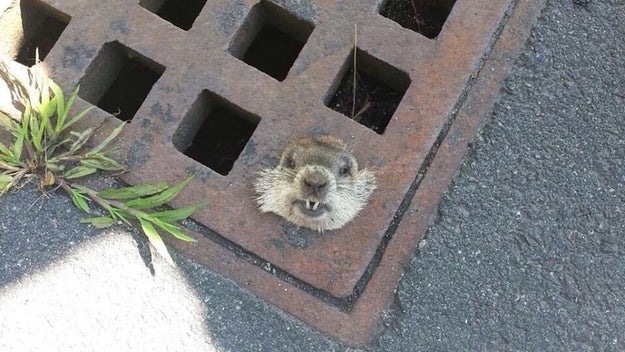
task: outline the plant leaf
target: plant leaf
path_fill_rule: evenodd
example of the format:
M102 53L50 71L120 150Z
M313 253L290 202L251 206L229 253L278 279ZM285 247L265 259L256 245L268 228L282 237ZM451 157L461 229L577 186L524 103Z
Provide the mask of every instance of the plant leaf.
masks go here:
M92 225L97 228L105 228L114 225L116 221L112 218L107 216L102 216L100 217L95 217L83 218L79 219L80 223L88 223Z
M160 183L148 184L134 186L118 188L112 188L103 190L98 192L98 196L102 197L102 198L118 200L131 199L148 196L161 192L169 187L165 182L158 182Z
M134 227L126 217L126 213L125 213L121 210L117 208L111 207L108 208L110 209L107 209L113 218L119 220L123 221L124 223L130 227Z
M18 167L21 165L13 163L12 160L6 160L9 162L5 162L2 160L0 160L0 169L3 169L9 171L17 171L21 168Z
M24 126L19 126L13 133L15 138L14 140L12 150L13 148L13 157L18 159L22 157L21 156L23 148L24 139L26 138L26 133L27 133L24 128ZM23 117L24 119L24 114Z
M68 170L64 173L65 178L69 179L73 179L83 177L94 173L98 170L95 168L89 167L81 165Z
M74 153L82 147L91 137L95 131L94 127L89 127L81 133L72 133L72 134L77 136L77 138L72 144L69 150L68 154L72 154Z
M161 237L152 224L148 221L142 218L138 218L143 231L147 236L149 241L155 249L169 264L173 265L174 263Z
M75 206L87 213L90 213L90 209L87 204L85 196L81 194L81 192L72 188L68 188L70 189L70 195L73 202Z
M64 121L63 120L66 115L65 103L64 96L62 89L52 80L48 78L48 84L54 95L54 100L56 103L56 122L53 127L51 123L49 132L55 134L55 135L59 133L59 125L63 126L62 125Z
M35 109L43 119L49 120L52 115L56 112L56 97L50 97L50 92L49 81L37 66L34 69L38 87L34 87L32 94L33 98L37 100L33 106ZM42 127L44 126L42 123Z
M58 132L60 133L68 128L77 122L86 115L89 111L95 107L96 106L91 106L85 109L75 116L69 121L62 126L60 131Z
M205 203L202 202L191 206L183 207L185 208L174 209L156 212L150 214L150 216L155 217L162 221L162 222L169 223L185 219L192 215L196 211L204 207Z
M114 160L105 156L101 154L97 154L89 157L85 159L81 160L81 165L101 170L110 171L119 171L124 169L124 167Z
M0 195L1 195L6 192L13 183L13 177L10 175L6 174L2 173L4 174L0 174Z
M188 242L196 242L196 240L192 237L186 234L180 230L180 228L172 224L165 223L157 219L156 219L152 222L160 228L166 231L175 237L181 240Z
M104 149L111 141L120 134L122 130L126 123L122 123L114 129L105 140L102 141L102 142L92 149L85 155L90 156L91 156L98 153Z
M59 133L60 133L66 128L65 123L70 109L74 102L74 101L78 94L79 88L79 86L76 86L76 87L70 96L70 97L66 103L64 109L63 114L59 114L57 117L57 123L55 128L58 134Z
M0 128L2 128L6 130L7 131L13 131L16 127L16 122L7 115L4 113L0 111Z
M9 162L14 162L14 156L12 151L1 142L0 143L0 159Z
M27 137L31 137L27 140L32 144L36 151L43 151L42 142L42 138L43 134L42 132L40 136L40 131L41 131L39 122L37 116L31 116L28 120L29 123L27 127L30 133Z
M159 193L149 197L131 200L125 203L129 207L137 209L141 209L152 208L162 205L176 197L180 192L191 180L194 176L190 176L185 179L179 183Z
M48 109L45 114L41 115L42 121L42 129L47 135L48 139L55 139L57 136L54 126L53 120L56 120L59 107L59 105L62 110L64 102L53 92L52 96L47 104L46 109ZM57 85L49 79L44 77L48 85L53 84ZM52 90L52 87L47 88ZM62 97L62 91L61 94Z
M64 165L60 165L55 162L51 162L49 159L46 165L46 167L51 171L56 172L63 171L64 169Z

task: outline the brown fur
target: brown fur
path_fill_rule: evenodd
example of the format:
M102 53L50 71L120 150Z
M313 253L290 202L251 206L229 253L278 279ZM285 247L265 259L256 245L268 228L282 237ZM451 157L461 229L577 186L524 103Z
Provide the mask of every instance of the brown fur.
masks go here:
M375 176L366 169L359 171L357 162L353 155L342 141L332 136L321 136L319 137L304 137L289 143L281 155L279 164L273 168L261 170L254 184L258 203L262 212L272 212L299 226L306 227L321 232L340 228L353 219L362 208L366 205L371 194L376 187Z

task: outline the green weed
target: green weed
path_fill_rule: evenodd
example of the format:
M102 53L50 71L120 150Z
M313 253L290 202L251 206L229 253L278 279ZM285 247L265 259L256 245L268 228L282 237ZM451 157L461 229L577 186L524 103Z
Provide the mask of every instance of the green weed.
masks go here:
M96 191L79 184L75 180L99 172L122 172L125 168L111 157L113 150L109 146L122 130L125 123L120 123L108 136L94 146L90 143L98 128L90 127L82 131L72 130L73 126L89 112L90 107L71 117L69 111L78 93L78 86L66 100L61 88L44 74L38 64L28 69L28 83L24 84L13 74L5 62L0 60L0 76L10 87L15 101L23 107L19 122L0 112L0 126L11 133L11 141L7 145L0 140L0 196L10 190L20 188L23 184L35 180L42 191L60 188L70 196L75 206L87 213L91 214L90 204L97 204L107 215L84 218L81 222L104 228L119 223L140 227L155 250L171 264L173 261L159 233L164 232L184 241L195 241L192 237L185 234L175 222L186 218L204 205L198 204L178 209L160 210L165 203L175 198L190 181L191 176L172 186L165 183L149 184Z

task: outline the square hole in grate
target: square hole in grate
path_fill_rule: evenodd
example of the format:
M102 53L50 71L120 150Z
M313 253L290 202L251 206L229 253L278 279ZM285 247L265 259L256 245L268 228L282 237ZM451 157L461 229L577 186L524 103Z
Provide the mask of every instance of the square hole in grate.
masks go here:
M2 28L0 36L0 50L3 54L13 58L16 61L27 66L31 66L35 64L35 53L38 48L40 61L45 58L57 41L69 23L71 18L70 16L39 0L23 0L19 2L19 6L9 7L0 20L0 28Z
M165 20L184 30L189 30L192 26L195 20L206 3L207 0L140 0L139 5L154 13Z
M340 79L338 86L330 95L330 99L326 102L326 106L341 113L380 134L383 133L410 84L410 78L406 73L376 58L357 48L355 59L353 50L339 75ZM354 75L354 63L356 68Z
M222 175L227 175L254 132L260 121L259 117L240 108L207 90L203 90L195 101L177 129L173 137L173 143L177 150Z
M252 66L280 81L284 80L314 28L312 23L298 18L279 6L263 0L253 7L242 25L233 38L229 50L232 55Z
M114 115L119 119L125 121L130 121L146 98L152 87L164 72L165 67L153 61L116 41L104 44L97 56L90 64L80 82L79 96L89 102Z
M380 14L396 22L402 26L422 34L431 39L436 38L441 30L456 1L457 0L388 0L381 5L380 10Z

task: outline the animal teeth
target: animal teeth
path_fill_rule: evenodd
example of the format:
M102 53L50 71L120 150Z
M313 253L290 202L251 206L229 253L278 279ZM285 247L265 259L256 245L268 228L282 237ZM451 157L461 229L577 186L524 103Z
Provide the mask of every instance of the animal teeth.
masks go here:
M305 201L305 205L306 209L314 211L318 211L317 210L320 204L320 202L310 201L312 200L308 199Z

